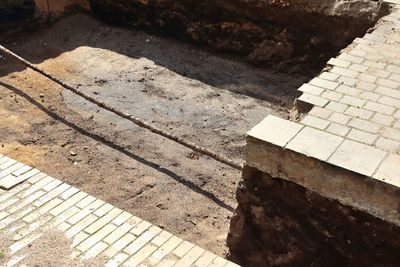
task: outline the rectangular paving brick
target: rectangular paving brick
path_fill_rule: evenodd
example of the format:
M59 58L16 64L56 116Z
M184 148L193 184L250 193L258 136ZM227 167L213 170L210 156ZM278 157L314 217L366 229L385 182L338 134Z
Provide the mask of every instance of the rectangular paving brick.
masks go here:
M279 146L283 146L287 144L303 127L299 125L273 116L268 116L248 133L248 136L262 140L266 141Z
M317 159L326 160L328 159L343 140L343 138L318 130L306 127L297 134L289 143L286 148L306 155Z
M385 157L387 153L383 151L364 144L348 140L345 140L338 148L329 159L328 162L348 169L365 175L372 176L377 169L379 165ZM368 164L364 163L368 162Z

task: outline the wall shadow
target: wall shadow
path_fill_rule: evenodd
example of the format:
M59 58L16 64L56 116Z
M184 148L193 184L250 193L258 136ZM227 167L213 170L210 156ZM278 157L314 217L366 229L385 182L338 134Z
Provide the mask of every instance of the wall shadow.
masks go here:
M279 104L287 104L292 102L298 94L296 89L316 74L293 74L275 71L271 69L256 67L234 56L212 52L202 47L194 46L165 37L149 34L142 31L125 29L104 24L94 18L91 14L79 12L61 19L53 24L42 27L31 26L11 36L2 42L9 49L17 53L21 56L34 63L39 64L45 60L58 57L62 53L70 51L82 46L106 49L134 59L146 58L178 74L218 88L251 97ZM23 66L10 61L8 57L0 59L0 76L25 69ZM46 71L51 73L51 69Z

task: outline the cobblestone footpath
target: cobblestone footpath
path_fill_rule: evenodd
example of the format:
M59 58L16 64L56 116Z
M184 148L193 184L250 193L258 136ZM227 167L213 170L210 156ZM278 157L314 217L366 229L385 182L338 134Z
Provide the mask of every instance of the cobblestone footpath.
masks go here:
M284 120L270 115L249 132L246 159L248 165L279 177L293 181L331 198L337 199L343 203L352 205L372 213L381 218L400 223L400 215L397 208L398 198L395 192L400 186L400 18L399 1L393 0L394 8L391 13L380 20L375 27L362 38L358 38L335 58L331 59L321 74L299 88L302 94L297 100L299 109L311 110L298 122ZM382 200L385 194L391 195L386 200ZM295 159L298 154L298 168L295 164ZM289 156L293 160L285 162Z
M146 221L132 215L45 174L36 169L0 154L0 233L6 233L11 236L12 244L9 248L10 258L6 266L18 266L25 258L19 252L43 235L43 229L55 229L64 233L66 238L70 239L73 252L70 257L85 260L96 257L106 258L106 266L239 266L180 238Z

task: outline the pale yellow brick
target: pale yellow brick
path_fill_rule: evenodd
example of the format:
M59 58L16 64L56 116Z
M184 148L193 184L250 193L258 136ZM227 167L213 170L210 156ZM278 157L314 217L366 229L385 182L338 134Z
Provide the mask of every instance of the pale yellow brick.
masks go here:
M352 87L345 85L340 85L336 90L336 92L347 95L352 96L358 96L362 91L353 87Z
M113 253L117 253L125 248L125 247L136 239L136 236L132 234L129 233L125 235L113 244L112 244L110 248L105 251L108 255L111 255Z
M15 176L20 176L33 169L31 166L26 165L17 170L12 173ZM37 170L36 170L37 171L36 173L40 172Z
M324 91L324 89L310 84L303 84L298 90L302 92L307 93L318 96Z
M374 75L366 73L362 73L358 76L358 80L359 79L362 81L366 82L370 84L375 84L378 79L378 77Z
M184 241L173 251L173 255L174 254L180 258L182 258L188 251L194 247L195 246L191 243L186 241Z
M146 258L150 256L152 253L158 249L158 247L151 243L148 243L138 251L124 263L124 265L129 266L137 266L141 263L146 260Z
M108 224L94 234L93 234L79 245L78 247L77 245L77 249L83 252L87 251L89 249L97 243L101 241L105 237L117 228L118 227L112 224Z
M103 216L107 213L114 208L111 204L107 203L100 208L94 212L94 216L95 215L99 217L102 217Z
M22 208L30 204L37 199L46 193L47 192L41 191L36 191L36 192L32 194L26 198L23 199L19 202L7 208L9 213L13 213Z
M176 267L181 267L192 266L195 261L205 252L205 250L197 246L195 246L177 262Z
M395 152L399 150L400 146L400 142L382 137L379 137L375 145L377 147L389 152Z
M359 73L356 71L343 68L335 66L331 70L331 72L339 75L348 77L352 78L356 78Z
M365 80L360 79L361 81L357 83L356 87L364 91L374 91L377 87L378 86L374 83L375 81L368 80L364 79ZM360 74L360 78L363 77L364 74ZM365 73L366 77L370 77L372 76L367 76Z
M67 237L71 237L70 238L74 236L81 231L98 219L99 218L92 214L89 214L88 216L75 225L74 225L67 231L66 232Z
M133 215L129 213L124 211L123 213L122 213L111 222L118 226L122 225L124 223L132 217Z
M82 199L87 196L87 194L82 192L78 192L78 193L74 195L70 198L55 208L50 211L51 214L55 216L59 215L61 213L75 204ZM72 189L70 187L70 189L66 191L66 192Z
M351 70L357 71L362 73L363 72L367 71L369 67L364 65L354 63L348 68Z
M364 108L370 110L381 113L388 115L392 115L395 110L395 108L394 107L381 104L373 102L368 101L365 105Z
M353 55L346 53L342 53L337 57L340 59L351 62L360 64L361 63L365 60L364 59L363 57L358 57L360 56Z
M333 134L334 134L342 136L346 136L347 134L350 130L350 128L346 126L341 125L336 123L331 123L327 129L325 130L327 131Z
M115 208L114 208L102 217L86 228L85 229L86 232L90 234L92 234L96 232L104 226L109 223L122 212L122 210Z
M363 65L373 68L383 70L386 68L386 64L382 62L380 62L369 60L365 60L363 63Z
M334 111L341 113L343 113L348 107L349 106L341 103L340 103L332 101L326 106L326 109Z
M400 83L395 81L390 80L381 78L380 77L377 81L377 84L383 86L395 89L398 89L400 87Z
M165 243L151 255L148 259L149 264L154 266L158 264L161 260L173 251L177 246L183 242L183 240L175 236L173 236L169 239L168 239L166 243Z
M373 116L374 113L372 111L363 109L362 108L354 107L349 107L345 112L345 114L350 116L359 118L368 120L369 119Z
M135 226L130 232L136 235L137 236L139 236L140 235L150 227L152 226L151 223L148 222L143 220L139 224L135 225Z
M329 118L330 121L344 125L346 125L352 117L345 115L341 113L334 112Z
M386 127L382 127L379 132L381 135L382 136L391 139L395 140L400 141L400 131L392 128Z
M82 261L84 262L89 259L94 258L104 251L108 246L107 244L103 242L100 242L96 244L85 253L81 258Z
M343 94L337 92L331 91L324 91L321 95L321 97L329 100L335 101L339 101L343 96Z
M364 91L360 93L359 97L363 99L369 100L375 102L380 98L381 98L381 95L371 92L365 91Z
M389 116L378 113L377 113L372 117L371 121L376 123L381 124L388 126L391 126L392 122L393 124L394 118L391 116Z
M323 130L324 129L328 126L330 122L326 120L322 119L309 115L308 115L300 122L303 124L316 128Z
M93 203L89 203L89 206L85 207L73 216L68 219L67 221L71 224L75 224L81 220L85 217L90 214L103 205L104 205L104 202L100 200L96 199ZM83 200L79 202L84 202L86 205L87 203L84 198ZM82 205L79 206L83 206L83 203Z
M321 73L319 77L326 80L334 81L339 78L339 75L328 72L325 72Z
M84 232L79 232L79 233L75 235L72 239L72 242L71 247L75 248L77 246L82 242L90 236Z
M347 134L347 138L357 141L361 143L367 144L369 145L373 144L378 137L378 135L377 134L373 134L362 131L356 129L352 129L348 135Z
M57 187L51 191L47 191L48 193L36 200L33 204L34 205L37 207L39 207L50 201L64 192L70 188L70 186L66 184L61 184L61 185Z
M366 101L356 97L346 95L338 102L352 106L359 107L361 108L366 102Z
M156 237L151 240L152 243L159 247L163 244L169 239L173 236L172 234L164 230L163 231L156 236Z
M357 79L343 76L339 76L339 78L337 79L340 84L344 84L350 86L355 86L357 82Z
M398 108L400 108L400 99L396 99L388 96L382 96L378 101L379 103L392 106Z
M400 90L398 90L382 86L378 86L376 90L374 91L377 93L394 98L399 99L400 99Z
M334 90L338 87L339 83L322 79L320 78L314 78L308 83L310 84L318 87L323 88L330 90Z
M46 191L50 191L52 190L61 184L62 182L58 180L53 178L54 180L42 188L42 190Z
M150 231L150 229L142 234L135 240L129 245L123 251L130 255L132 255L136 253L138 251L152 239L159 233L155 230ZM158 230L161 231L161 230L162 229Z
M323 107L326 106L329 102L328 100L318 96L312 95L307 93L303 93L298 99L298 101L299 101L311 104L315 106Z
M128 257L129 259L129 255L128 255L124 253L119 253L113 257L111 260L107 262L106 267L116 267L121 265Z
M369 121L356 118L354 118L349 122L349 126L351 126L357 129L368 132L373 133L378 133L381 128L381 127L379 124L373 123Z
M333 66L336 66L344 68L348 68L351 64L351 62L347 61L337 58L332 58L326 63Z
M105 237L103 241L109 244L113 244L115 242L120 238L127 233L132 229L134 225L128 224L129 223L124 223L116 229L109 235L106 237Z
M217 256L214 254L208 251L206 251L194 264L195 267L206 267L210 264L211 264L214 259L216 259Z
M62 203L62 200L56 198L50 201L44 205L39 209L36 210L22 218L22 220L28 223L32 223L35 220L41 216L45 214L50 210Z

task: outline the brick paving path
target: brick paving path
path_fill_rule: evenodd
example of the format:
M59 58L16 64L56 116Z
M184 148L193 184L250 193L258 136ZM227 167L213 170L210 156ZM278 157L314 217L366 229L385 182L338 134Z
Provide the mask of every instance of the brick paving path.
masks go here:
M248 142L246 150L246 164L277 177L293 181L325 196L366 211L383 219L400 224L400 214L398 207L400 184L400 4L400 0L391 0L395 7L390 14L382 18L374 28L362 38L358 38L335 58L330 59L325 69L320 75L298 89L303 93L297 100L298 107L303 110L311 107L310 111L297 122L285 120L272 116L266 118L248 133Z
M279 136L280 144L288 149L319 159L355 172L388 182L400 186L400 12L397 10L381 20L375 30L361 38L357 39L336 58L332 58L328 63L328 69L298 89L303 93L297 100L301 103L306 103L314 105L310 112L298 123L290 123L291 127L296 130L285 138ZM289 123L282 121L277 123L277 119L267 118L259 127L284 127ZM267 138L272 142L278 141Z
M98 256L107 257L108 261L106 266L235 266L237 265L180 238L146 221L132 215L45 174L37 170L0 154L0 232L10 233L14 242L10 247L10 253L14 255L6 266L17 266L24 257L17 253L42 236L44 228L61 230L72 241L73 252L71 256L86 260Z

